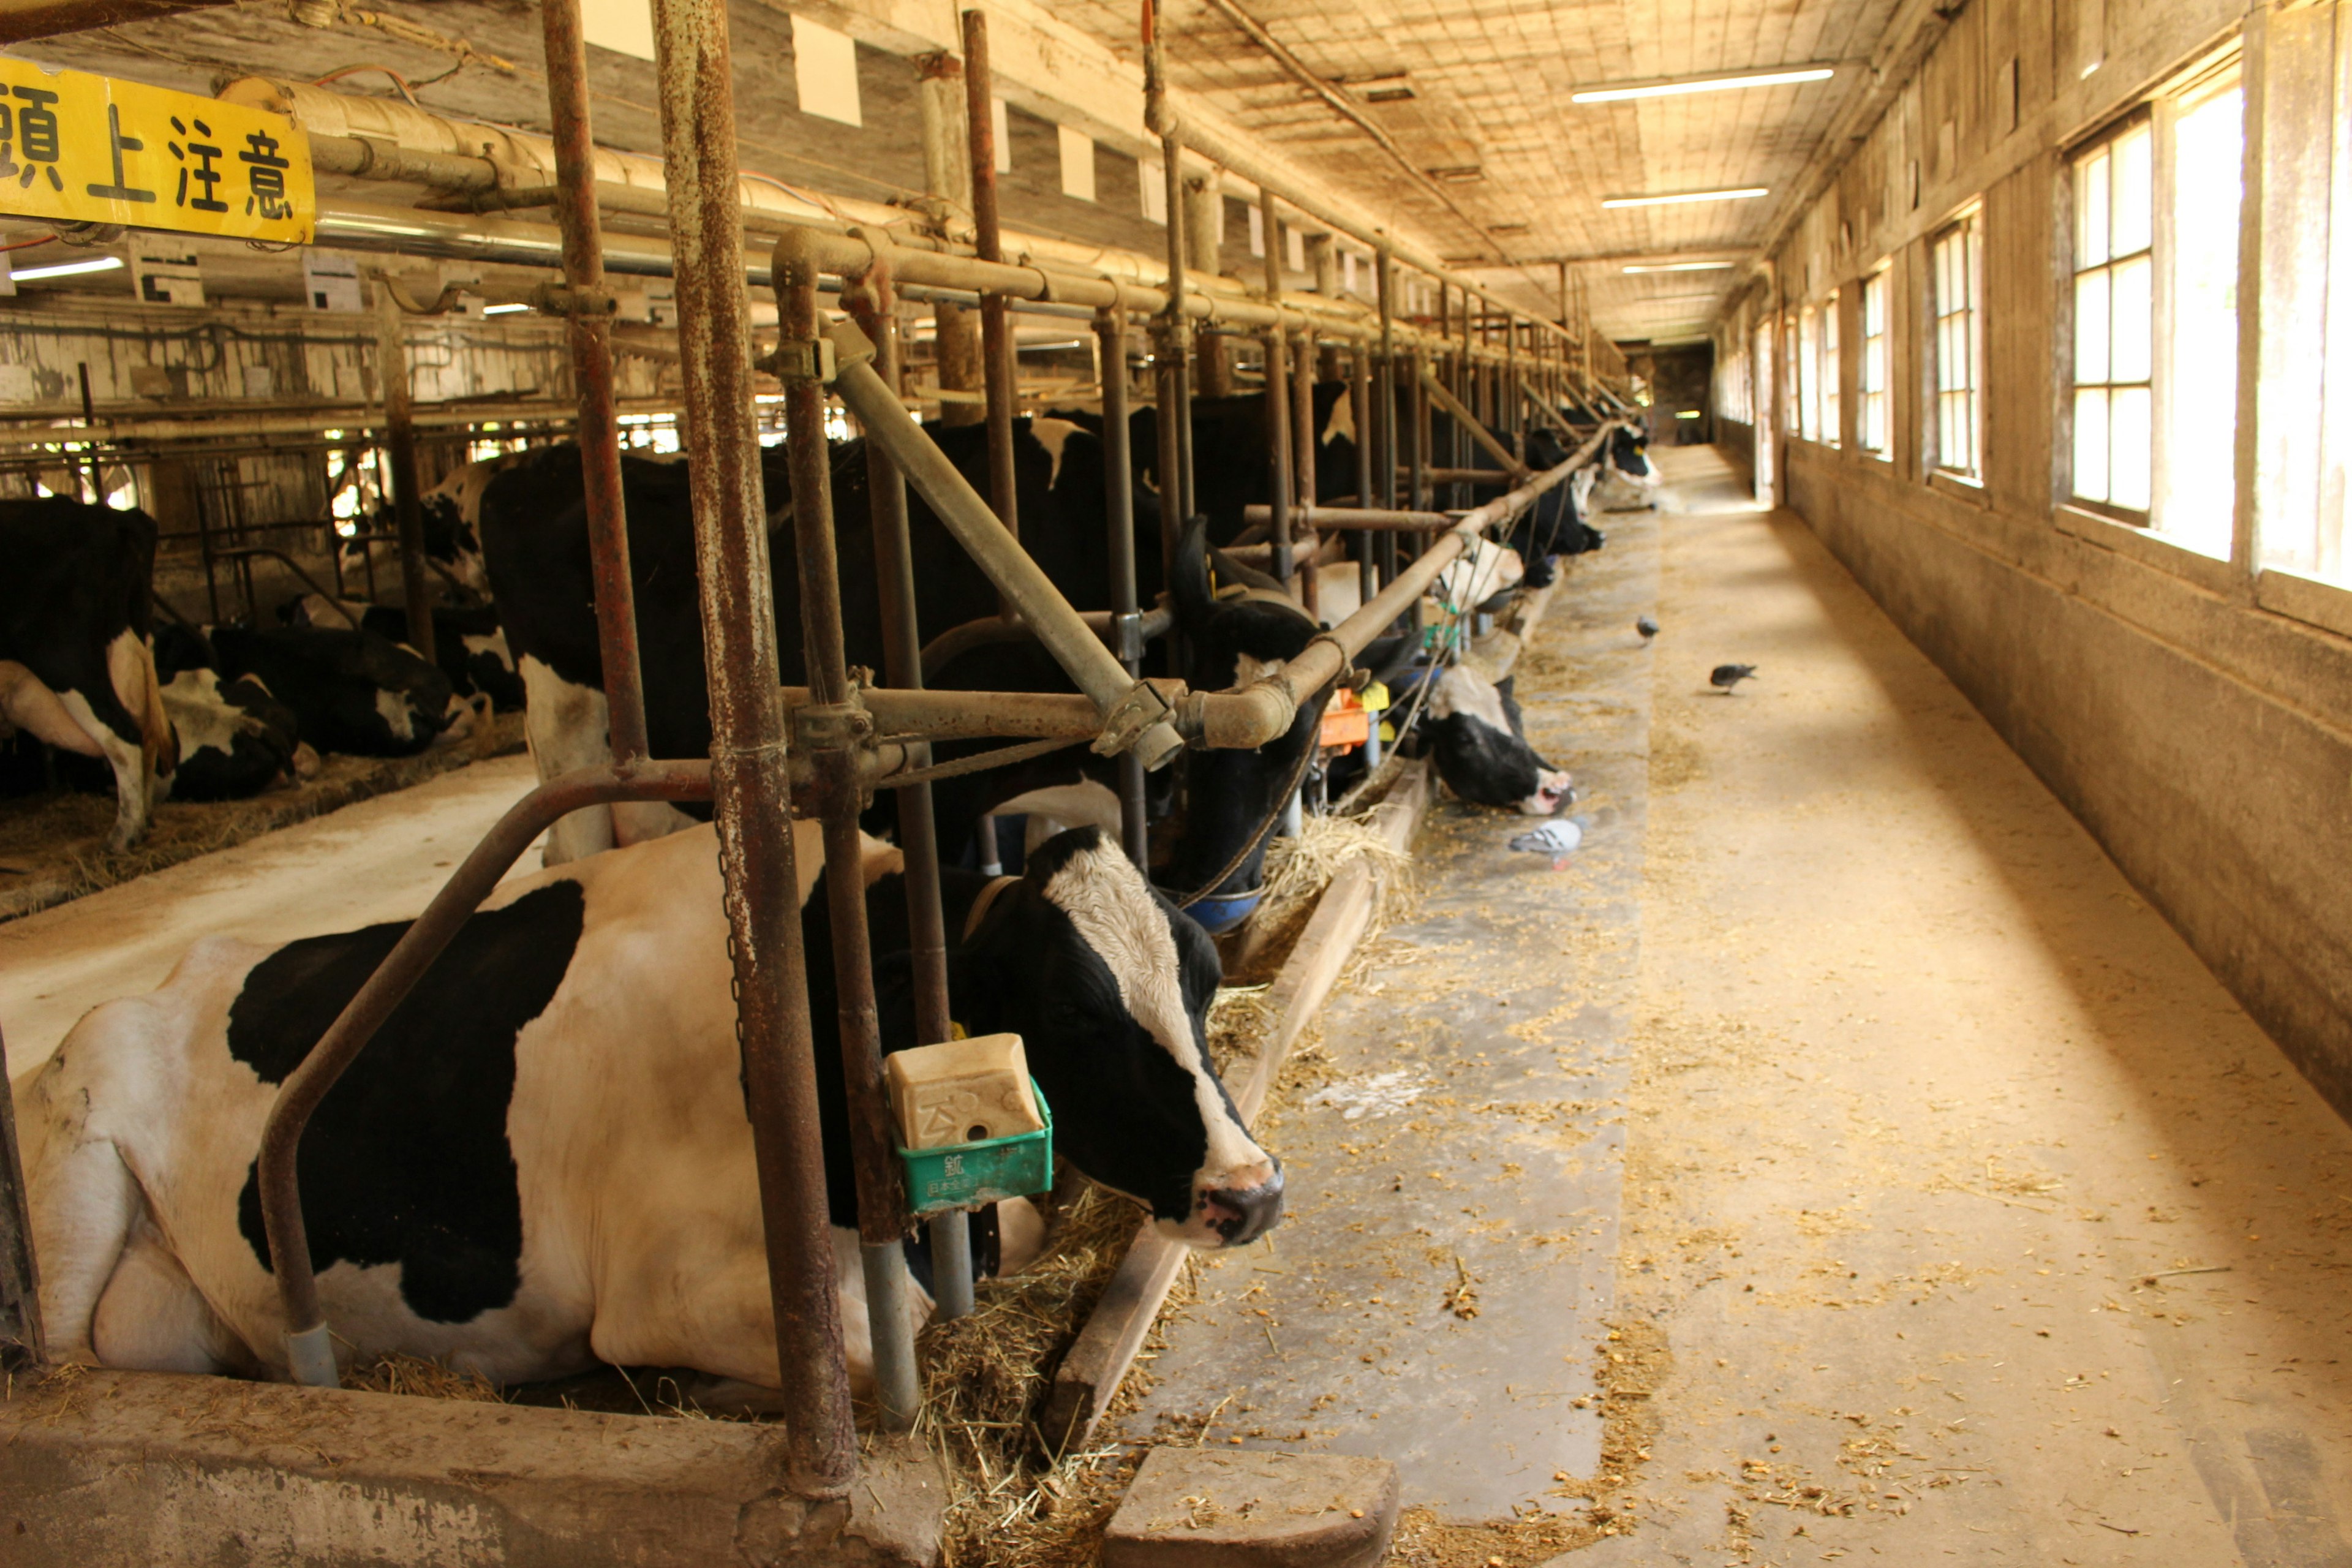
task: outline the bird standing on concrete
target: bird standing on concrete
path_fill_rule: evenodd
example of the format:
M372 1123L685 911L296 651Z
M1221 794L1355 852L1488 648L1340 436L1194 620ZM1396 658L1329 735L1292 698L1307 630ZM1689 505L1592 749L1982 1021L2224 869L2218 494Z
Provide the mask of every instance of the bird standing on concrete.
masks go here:
M1561 869L1566 862L1566 858L1580 846L1583 830L1578 820L1568 818L1554 818L1545 823L1543 826L1511 838L1508 847L1513 850L1544 855L1550 859L1554 870Z
M1715 668L1709 676L1710 685L1729 696L1741 680L1754 677L1758 671L1755 666L1742 663L1727 663Z
M1635 623L1636 630L1646 644L1658 634L1659 626L1655 620L1647 614L1639 615Z

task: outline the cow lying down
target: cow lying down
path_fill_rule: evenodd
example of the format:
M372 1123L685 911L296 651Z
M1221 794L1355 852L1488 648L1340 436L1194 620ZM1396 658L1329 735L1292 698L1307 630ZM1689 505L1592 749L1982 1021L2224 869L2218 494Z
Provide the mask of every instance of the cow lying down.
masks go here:
M308 1129L299 1164L309 1237L339 1355L425 1354L506 1384L558 1377L604 1363L680 1367L769 1390L779 1384L750 1126L745 1114L714 829L706 825L509 882L469 923L322 1104ZM405 928L393 923L268 948L222 937L199 942L155 992L96 1007L15 1091L51 1353L132 1368L285 1377L281 1316L259 1216L255 1153L277 1088ZM1058 1150L1083 1173L1148 1203L1162 1234L1202 1248L1246 1244L1280 1217L1282 1171L1243 1127L1204 1051L1203 1015L1220 976L1213 948L1097 829L1076 828L1050 840L950 949L953 1016L972 1034L1017 1031L1055 1116ZM854 1378L871 1377L817 825L796 824L835 1270ZM907 926L898 851L868 839L865 867L886 1044L911 1045ZM947 930L961 933L990 879L946 874Z
M1508 677L1498 686L1456 664L1436 673L1423 723L1429 732L1440 776L1458 797L1482 805L1514 809L1529 816L1549 816L1570 796L1570 775L1546 763L1526 742L1520 710L1511 694Z

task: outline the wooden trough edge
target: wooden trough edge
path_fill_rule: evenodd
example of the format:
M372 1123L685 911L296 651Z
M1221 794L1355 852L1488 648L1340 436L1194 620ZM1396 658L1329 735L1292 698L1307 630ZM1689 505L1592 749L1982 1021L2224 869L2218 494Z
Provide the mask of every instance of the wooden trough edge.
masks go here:
M1140 1228L1089 1318L1059 1365L1040 1421L1040 1430L1059 1452L1086 1444L1141 1348L1190 1247L1161 1237L1149 1220ZM1276 1021L1260 1052L1248 1061L1231 1088L1244 1123L1254 1126L1290 1050L1319 1009L1365 931L1379 891L1379 879L1365 861L1355 859L1336 873L1267 994ZM1432 795L1426 759L1408 766L1373 813L1391 847L1407 849Z

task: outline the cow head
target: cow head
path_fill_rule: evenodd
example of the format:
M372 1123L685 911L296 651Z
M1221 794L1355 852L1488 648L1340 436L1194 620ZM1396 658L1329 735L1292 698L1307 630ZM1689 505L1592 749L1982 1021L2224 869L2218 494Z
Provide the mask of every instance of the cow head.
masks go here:
M1160 1234L1201 1248L1244 1245L1281 1217L1284 1183L1280 1164L1249 1135L1206 1053L1205 1014L1220 978L1219 961L1204 931L1151 889L1110 836L1090 826L1060 833L1030 855L1024 878L992 904L981 926L956 953L953 981L958 1017L971 1033L1016 1032L1054 1115L1057 1147L1082 1173L1149 1204Z
M1255 751L1211 750L1188 753L1187 830L1162 881L1187 895L1201 889L1257 835L1258 843L1235 868L1209 889L1221 911L1211 929L1227 930L1250 913L1262 879L1265 826L1318 737L1328 690L1301 704L1287 733ZM1320 629L1300 606L1274 594L1257 592L1227 601L1214 597L1208 576L1205 522L1197 517L1185 531L1177 549L1172 587L1180 622L1190 649L1189 681L1196 690L1222 690L1250 684L1276 663L1297 657Z
M1441 741L1440 765L1456 793L1481 804L1514 808L1528 816L1549 817L1571 797L1571 777L1567 772L1551 768L1524 739L1506 691L1456 665L1436 674L1427 710L1433 723L1447 727L1449 737Z

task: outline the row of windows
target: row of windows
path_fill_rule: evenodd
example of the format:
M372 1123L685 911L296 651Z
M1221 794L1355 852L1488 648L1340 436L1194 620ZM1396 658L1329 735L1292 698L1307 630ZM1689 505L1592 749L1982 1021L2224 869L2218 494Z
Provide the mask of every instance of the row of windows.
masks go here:
M2232 543L2238 241L2244 100L2234 74L2225 74L2129 116L2071 158L2071 432L2060 444L2065 490L2076 504L2154 531L2199 552L2227 559ZM1981 482L1987 453L1984 374L1983 213L1972 205L1929 239L1924 346L1932 366L1932 400L1921 430L1930 468L1968 482ZM1790 368L1781 417L1794 433L1834 447L1847 435L1841 417L1840 294L1834 291L1782 322L1780 362ZM1860 281L1857 399L1851 437L1864 453L1891 457L1890 325L1892 274L1885 265Z

